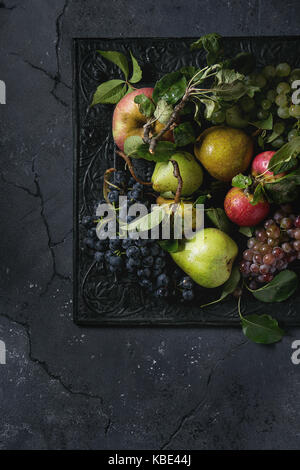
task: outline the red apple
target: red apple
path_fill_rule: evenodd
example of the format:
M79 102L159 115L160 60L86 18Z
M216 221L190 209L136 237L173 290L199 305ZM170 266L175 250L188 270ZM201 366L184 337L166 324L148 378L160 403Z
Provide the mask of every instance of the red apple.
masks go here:
M270 204L266 201L260 202L253 206L250 201L253 199L253 195L249 195L245 193L241 188L234 187L230 189L225 198L224 204L224 208L227 215L230 220L236 224L240 226L255 226L265 218L268 214L270 209Z
M112 126L113 132L113 137L117 146L122 150L124 150L124 143L127 137L132 136L143 136L144 131L143 126L147 122L147 118L139 112L139 107L134 101L135 96L141 94L145 94L148 98L152 98L153 88L148 87L135 90L132 92L127 94L119 101L114 110ZM168 131L163 135L163 140L173 140L173 135L172 131ZM158 132L165 126L157 121L154 127L154 132Z
M264 175L264 179L271 180L279 178L285 175L285 173L281 173L277 175L274 175L273 172L268 170L268 166L269 162L273 156L276 152L274 151L266 151L259 154L253 159L251 172L254 177L261 175Z

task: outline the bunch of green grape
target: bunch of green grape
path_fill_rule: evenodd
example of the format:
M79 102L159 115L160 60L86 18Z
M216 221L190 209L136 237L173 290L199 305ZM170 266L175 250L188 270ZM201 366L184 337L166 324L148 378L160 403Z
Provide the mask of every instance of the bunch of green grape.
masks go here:
M300 114L300 105L292 103L292 93L295 91L290 87L295 80L300 80L300 69L291 70L290 64L285 63L281 63L276 66L270 65L265 67L258 73L253 73L245 77L245 83L259 87L260 91L255 93L253 99L247 95L243 96L234 106L227 108L223 108L219 105L215 110L211 118L211 122L215 125L225 123L231 127L242 128L247 127L251 122L262 121L266 120L271 112L273 116L273 130L266 140L274 148L280 148L285 142L289 141L300 134L299 126Z

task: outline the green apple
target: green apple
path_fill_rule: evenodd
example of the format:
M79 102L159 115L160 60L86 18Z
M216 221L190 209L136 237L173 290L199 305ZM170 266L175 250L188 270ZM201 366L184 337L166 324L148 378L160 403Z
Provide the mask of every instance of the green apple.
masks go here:
M175 160L178 164L179 170L183 183L181 195L184 196L188 196L195 192L201 185L203 180L203 172L201 167L193 156L187 152L181 151L174 154L169 160ZM152 185L154 190L162 194L168 192L176 193L178 182L177 178L173 176L174 168L171 161L165 162L157 162L152 177Z
M226 282L230 276L233 263L238 253L238 248L236 244L226 233L214 228L207 228L197 232L194 238L183 242L182 250L171 254L173 259L181 269L193 279L198 285L208 288L214 288L219 286Z

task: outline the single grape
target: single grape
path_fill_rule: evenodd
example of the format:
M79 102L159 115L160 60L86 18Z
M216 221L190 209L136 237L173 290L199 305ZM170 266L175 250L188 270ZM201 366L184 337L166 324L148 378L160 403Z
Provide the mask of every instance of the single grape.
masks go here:
M288 102L287 97L285 94L278 94L275 99L275 102L278 107L283 107L287 106Z
M275 247L274 249L273 247L272 253L274 257L278 260L282 259L285 255L283 249L279 247Z
M290 74L291 70L291 68L288 63L281 63L276 66L276 75L280 77L286 77Z
M256 253L255 255L254 253L253 259L253 263L257 264L261 264L263 259L263 256L260 254Z
M165 287L161 287L159 288L155 291L155 295L158 297L163 297L163 298L168 296L168 289Z
M185 290L182 292L182 296L184 300L189 301L193 300L194 296L194 294L192 290Z
M273 247L276 246L277 242L276 239L272 238L268 238L267 241L267 243L269 247Z
M256 242L253 246L252 248L254 252L255 253L259 253L261 248L262 244L261 242Z
M293 235L296 240L300 240L300 229L298 228L296 228Z
M294 238L295 229L293 227L292 229L288 229L286 232L287 234L290 238Z
M292 118L293 117L297 119L300 119L300 105L298 104L292 104L289 108L289 114Z
M251 238L249 238L247 242L247 245L249 249L253 248L256 243L256 239L253 237ZM300 216L299 218L299 228L300 226Z
M284 229L286 229L284 230L289 229L293 226L293 222L292 222L291 218L285 217L281 220L280 224L280 228Z
M289 78L289 82L292 84L295 80L299 80L300 78L300 70L299 68L297 69L292 70L292 71Z
M300 252L300 240L297 240L293 242L293 246L294 250L298 252L299 250Z
M279 107L277 110L277 115L282 119L288 119L290 117L289 108L287 107Z
M290 253L292 250L292 246L289 244L291 243L285 242L282 245L282 249L283 249L285 253Z
M259 270L261 274L267 274L270 270L270 266L267 264L262 264L261 266L260 264Z
M267 265L272 265L275 261L276 260L275 256L271 253L267 253L263 258L263 263Z
M276 74L276 70L274 66L272 65L266 65L262 71L263 75L268 79L268 78L272 78L275 77Z
M251 263L247 261L242 261L240 264L240 271L245 274L249 274L250 270Z
M294 222L295 227L300 228L300 216L297 216Z
M264 224L265 229L266 229L271 226L274 225L274 220L272 219L267 219Z
M275 212L273 217L276 223L280 223L282 219L284 216L283 212L281 211L277 211Z
M243 259L245 259L247 261L252 261L253 257L254 254L252 250L248 249L243 252Z
M267 81L265 77L261 74L257 74L255 77L255 83L259 88L263 88L266 85Z
M180 282L179 281L179 286L185 289L192 289L193 287L193 282L191 278L187 276L184 276Z
M265 99L261 102L261 106L264 111L266 111L270 109L272 105L272 102L270 100L266 99Z
M259 273L260 268L258 264L254 263L250 265L250 271L253 273Z
M263 244L260 248L260 253L264 255L271 252L272 251L272 247L267 244Z
M257 229L255 232L256 237L259 241L264 242L267 240L267 235L265 230L263 229Z
M276 267L278 271L285 270L287 268L288 264L286 260L284 259L279 259L276 263Z
M260 109L257 113L257 117L259 120L263 120L267 119L267 118L269 114L266 110Z
M287 94L291 90L290 85L286 82L280 82L277 86L276 90L278 94L278 95L283 94Z
M249 283L249 288L252 290L256 290L258 286L256 282L253 280Z

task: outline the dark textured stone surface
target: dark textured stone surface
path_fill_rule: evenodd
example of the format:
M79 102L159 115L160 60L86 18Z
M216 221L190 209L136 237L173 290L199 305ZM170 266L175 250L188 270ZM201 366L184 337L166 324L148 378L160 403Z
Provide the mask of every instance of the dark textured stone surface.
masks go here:
M0 365L0 449L135 449L208 449L299 448L298 426L300 410L297 394L300 368L291 363L291 342L300 336L300 330L291 330L281 343L271 347L260 347L247 342L239 330L225 329L86 329L75 326L72 321L71 251L72 247L72 196L71 37L140 36L195 36L214 30L227 35L298 34L299 1L261 1L199 1L165 0L160 2L120 1L6 0L0 6L0 78L7 83L7 104L0 107L1 181L1 283L0 338L7 343L7 365Z

